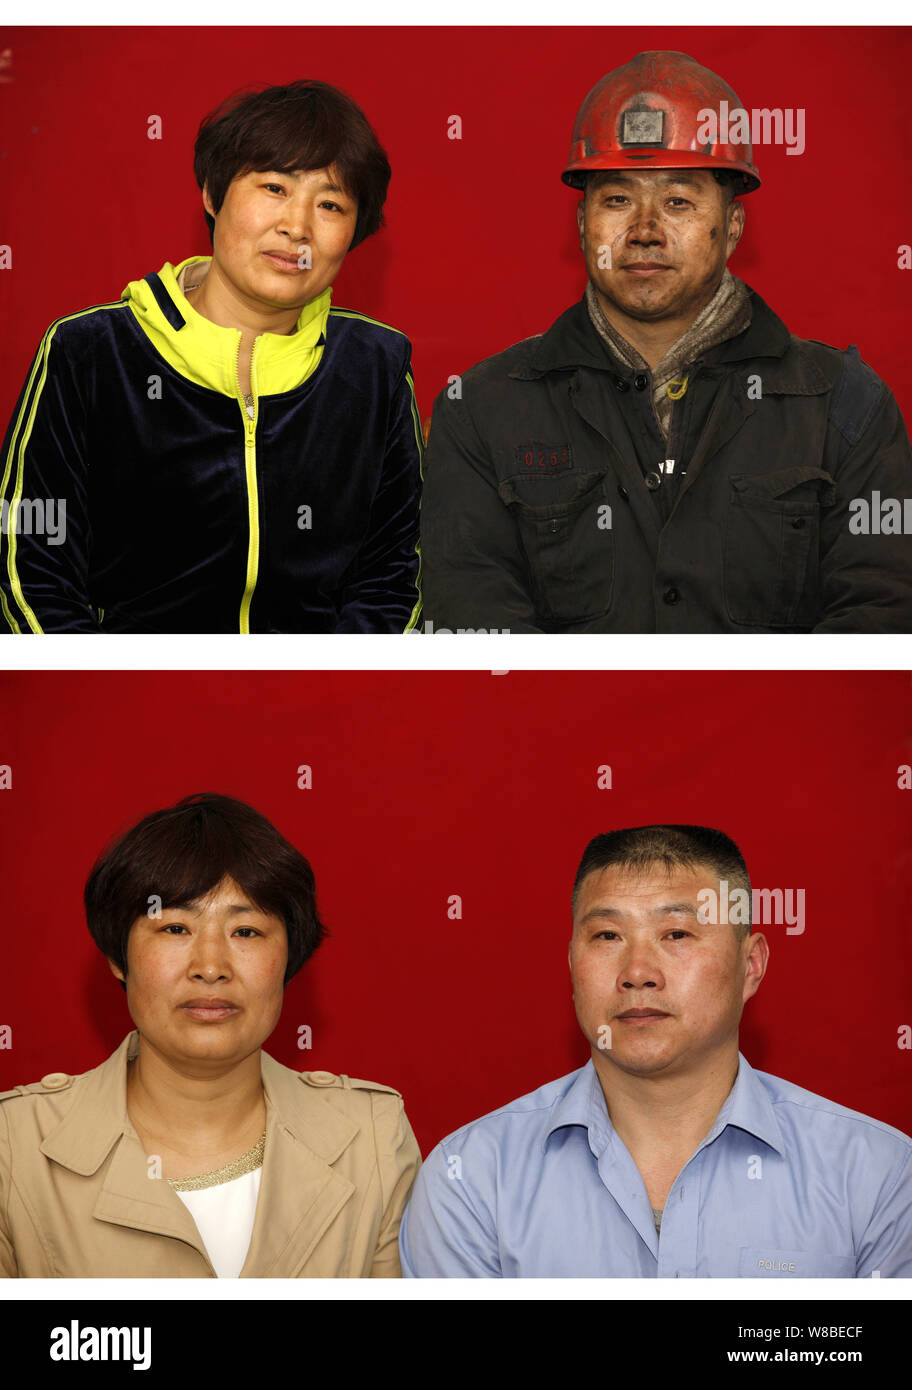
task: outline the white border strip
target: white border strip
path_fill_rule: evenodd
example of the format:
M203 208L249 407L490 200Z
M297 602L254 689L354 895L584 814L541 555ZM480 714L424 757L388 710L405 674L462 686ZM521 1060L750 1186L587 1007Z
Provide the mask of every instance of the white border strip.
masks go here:
M485 670L843 670L904 670L912 666L912 636L845 634L747 635L733 634L429 635L403 635L175 635L171 636L100 634L5 635L0 642L0 669L11 670Z

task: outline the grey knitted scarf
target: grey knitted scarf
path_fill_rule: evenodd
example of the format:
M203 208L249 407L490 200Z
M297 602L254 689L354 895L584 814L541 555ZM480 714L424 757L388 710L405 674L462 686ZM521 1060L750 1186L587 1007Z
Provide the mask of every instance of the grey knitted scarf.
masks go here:
M670 348L652 371L654 413L666 443L668 442L674 399L667 393L670 385L678 396L685 371L704 351L739 334L749 326L752 318L750 299L746 286L726 268L715 295L684 333ZM648 372L650 367L633 346L622 337L606 318L590 280L586 290L586 304L594 327L615 357L631 369Z

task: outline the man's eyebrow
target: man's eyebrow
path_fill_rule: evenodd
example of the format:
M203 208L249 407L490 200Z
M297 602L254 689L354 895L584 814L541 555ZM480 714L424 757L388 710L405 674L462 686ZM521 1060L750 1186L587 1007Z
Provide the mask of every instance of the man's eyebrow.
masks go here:
M662 176L660 181L667 185L676 184L685 184L695 188L703 188L705 184L691 175L680 172L675 172Z
M688 915L695 920L699 920L696 906L688 901L665 904L650 910L650 916ZM607 906L598 906L591 909L580 918L580 926L591 920L605 919L612 920L620 920L630 915L624 910Z
M683 184L699 190L705 187L703 183L691 175L681 172L674 172L660 176L659 182L665 186L677 184ZM609 176L603 179L598 185L596 191L600 191L601 187L613 184L620 184L624 186L635 186L636 180L634 176L620 172L616 173L612 172Z

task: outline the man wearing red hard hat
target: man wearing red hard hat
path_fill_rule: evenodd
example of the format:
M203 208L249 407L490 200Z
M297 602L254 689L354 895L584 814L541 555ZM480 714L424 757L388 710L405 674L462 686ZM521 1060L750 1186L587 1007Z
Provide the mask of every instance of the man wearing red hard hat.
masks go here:
M893 394L856 352L796 338L759 295L726 268L745 226L742 197L761 186L750 141L751 119L728 84L686 54L650 51L608 74L590 91L578 113L563 181L582 192L576 215L588 278L585 294L546 331L478 364L436 398L426 460L422 518L424 631L601 632L912 632L912 540L901 519L912 513L912 449Z

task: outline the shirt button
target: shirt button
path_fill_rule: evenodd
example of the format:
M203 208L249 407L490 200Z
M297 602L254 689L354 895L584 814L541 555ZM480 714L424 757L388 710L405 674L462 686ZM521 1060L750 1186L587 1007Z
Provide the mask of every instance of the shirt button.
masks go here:
M634 386L638 391L642 391L646 389L648 384L648 379L646 375L642 373L638 373L634 378Z
M662 480L660 475L655 472L650 472L645 475L645 483L648 490L653 491L658 489L661 485Z
M673 587L669 587L664 592L663 599L666 604L673 605L678 603L680 599L679 591Z
M310 1082L315 1085L322 1086L332 1085L336 1080L336 1075L325 1071L314 1071L307 1074Z
M51 1073L44 1076L41 1080L41 1084L45 1089L52 1090L60 1089L67 1085L70 1079L68 1074L60 1073Z
M615 382L616 388L619 392L626 392L629 388L629 383L621 378L616 378Z

